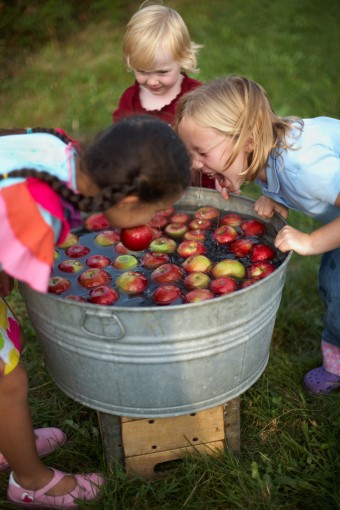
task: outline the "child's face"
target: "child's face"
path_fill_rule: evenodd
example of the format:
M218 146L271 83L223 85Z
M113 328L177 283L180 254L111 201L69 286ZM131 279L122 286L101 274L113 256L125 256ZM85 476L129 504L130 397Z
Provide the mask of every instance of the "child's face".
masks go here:
M159 96L165 95L172 89L177 86L181 78L180 70L181 70L179 63L175 61L169 52L164 52L160 50L156 56L155 62L153 68L148 70L134 69L134 73L137 81L141 87L143 87L153 94Z
M148 223L157 212L167 209L181 197L178 195L166 200L153 203L141 203L136 196L127 196L115 205L108 209L104 213L109 222L112 227L121 228L129 228Z
M212 128L204 127L199 125L192 120L184 117L177 128L180 136L186 145L191 155L193 170L202 172L215 180L215 188L227 199L229 192L240 194L240 189L245 179L244 175L240 175L248 167L247 163L248 151L241 150L232 164L226 170L225 166L228 159L232 152L233 146L233 142L231 138Z

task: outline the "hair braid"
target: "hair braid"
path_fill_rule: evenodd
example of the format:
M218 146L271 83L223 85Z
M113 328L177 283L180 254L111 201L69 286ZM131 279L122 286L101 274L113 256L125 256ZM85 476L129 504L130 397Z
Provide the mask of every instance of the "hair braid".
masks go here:
M20 128L0 128L0 136L6 136L18 134L26 134L26 129Z
M33 133L45 133L50 134L55 136L61 140L66 144L68 144L71 142L73 142L72 138L67 135L67 133L62 130L47 128L43 128L38 127L34 128L31 128L30 132Z
M123 198L136 192L138 187L137 179L133 179L135 181L130 184L124 184L119 186L115 185L108 187L104 188L97 196L93 198L93 206L95 210L103 210L107 209L111 207Z

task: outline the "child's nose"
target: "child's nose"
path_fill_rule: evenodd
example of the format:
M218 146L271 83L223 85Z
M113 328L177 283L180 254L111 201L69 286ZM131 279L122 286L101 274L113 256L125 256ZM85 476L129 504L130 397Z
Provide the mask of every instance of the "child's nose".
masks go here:
M150 86L154 86L158 84L158 78L156 76L150 75L148 77L148 85Z
M202 167L203 166L200 160L196 157L192 157L192 169L195 170L200 170Z

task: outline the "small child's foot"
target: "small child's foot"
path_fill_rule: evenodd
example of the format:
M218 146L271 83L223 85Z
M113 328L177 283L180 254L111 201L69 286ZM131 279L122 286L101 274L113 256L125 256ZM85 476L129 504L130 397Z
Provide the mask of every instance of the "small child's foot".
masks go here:
M103 476L93 473L85 475L67 475L62 472L51 468L53 472L52 480L44 487L36 491L27 490L20 486L14 479L13 474L10 477L7 493L7 499L17 507L22 508L28 508L35 509L42 508L50 510L77 509L78 505L77 500L90 501L100 496L100 489L104 482ZM52 496L47 494L66 476L73 476L77 484L72 492L58 496Z
M43 457L51 453L61 446L66 442L67 438L63 431L57 428L51 427L36 429L34 431L36 442L36 446L39 457ZM0 471L4 471L10 467L6 460L4 456L0 452Z
M340 377L327 371L321 366L311 370L305 375L303 385L305 390L313 394L327 394L340 388Z

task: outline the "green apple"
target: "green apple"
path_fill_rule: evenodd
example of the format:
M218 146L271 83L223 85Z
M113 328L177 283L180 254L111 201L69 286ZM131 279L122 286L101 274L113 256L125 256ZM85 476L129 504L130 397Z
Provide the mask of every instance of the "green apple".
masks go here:
M214 265L211 272L214 278L217 278L223 276L233 276L240 279L244 278L246 274L246 270L244 265L240 261L233 259L224 259Z

